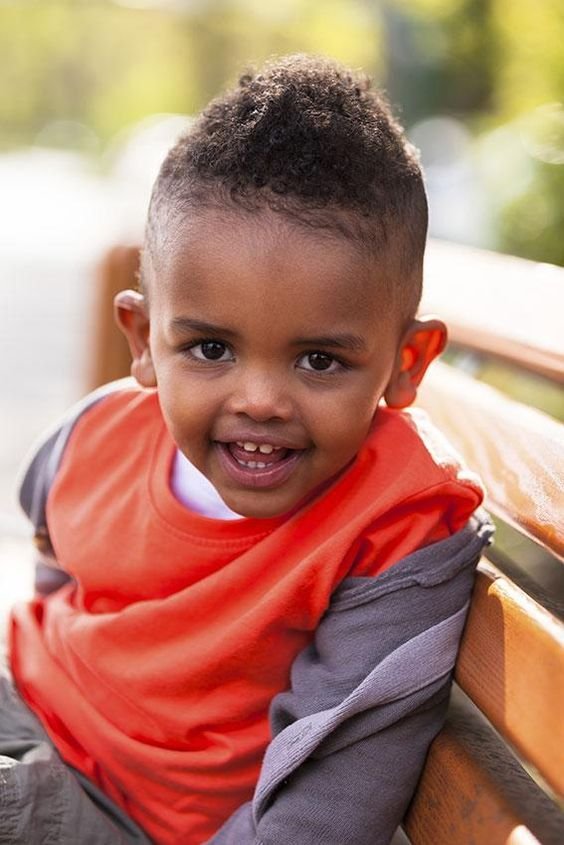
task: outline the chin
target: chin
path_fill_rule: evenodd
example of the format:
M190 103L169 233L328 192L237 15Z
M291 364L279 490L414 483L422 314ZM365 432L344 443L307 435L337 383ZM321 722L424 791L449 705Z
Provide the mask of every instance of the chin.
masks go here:
M230 497L226 495L223 499L227 506L236 513L245 518L262 519L270 519L294 512L301 503L284 502L278 503L267 500L267 496L262 497L262 500L249 501L245 496L246 501L239 497Z

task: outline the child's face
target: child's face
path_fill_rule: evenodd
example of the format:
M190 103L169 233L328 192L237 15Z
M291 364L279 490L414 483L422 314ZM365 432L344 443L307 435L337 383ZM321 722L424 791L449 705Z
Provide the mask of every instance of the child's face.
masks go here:
M240 515L264 518L288 512L334 478L355 456L369 431L378 403L390 380L400 345L400 329L384 293L383 271L344 238L293 225L279 215L265 212L255 216L207 211L181 225L166 256L160 256L147 281L150 304L150 340L148 350L166 423L182 452L212 482L227 505ZM149 385L151 377L140 380Z

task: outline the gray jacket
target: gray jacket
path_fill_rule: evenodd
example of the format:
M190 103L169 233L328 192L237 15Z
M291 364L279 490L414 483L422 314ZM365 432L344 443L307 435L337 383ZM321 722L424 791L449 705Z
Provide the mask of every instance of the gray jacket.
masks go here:
M292 670L291 689L274 697L270 715L273 738L267 750L253 799L233 815L209 843L215 845L387 845L404 814L421 773L428 747L442 725L447 707L452 672L470 598L475 565L491 535L492 527L481 512L460 532L446 540L412 554L375 578L352 578L343 580L318 628L313 643L298 656Z
M313 642L294 660L290 689L273 698L270 714L272 736L252 801L242 806L209 841L208 845L387 845L403 817L422 770L428 746L441 727L445 715L455 660L473 585L475 566L493 531L485 512L478 511L463 530L443 541L417 551L374 578L347 578L341 583L317 629ZM74 423L87 408L107 394L106 387L77 407L38 449L22 482L20 499L38 534L47 536L45 509L47 495ZM39 589L44 592L57 586L65 576L44 567L39 570Z

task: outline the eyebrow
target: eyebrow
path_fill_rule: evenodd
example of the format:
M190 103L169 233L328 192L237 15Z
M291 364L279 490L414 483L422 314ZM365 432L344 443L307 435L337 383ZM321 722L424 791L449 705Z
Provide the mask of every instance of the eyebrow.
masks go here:
M348 333L339 333L320 336L299 338L295 342L296 345L310 345L351 350L357 352L362 352L366 350L367 346L365 340L360 336Z
M234 337L238 334L234 331L225 327L199 320L186 317L176 317L170 321L170 328L177 333L188 333L196 331L204 334Z
M366 351L367 345L363 337L350 333L335 333L323 335L297 338L292 344L296 346L311 346L342 349L358 352ZM187 317L177 317L171 320L170 326L172 330L178 333L184 333L197 332L210 335L233 338L238 336L237 332L226 327Z

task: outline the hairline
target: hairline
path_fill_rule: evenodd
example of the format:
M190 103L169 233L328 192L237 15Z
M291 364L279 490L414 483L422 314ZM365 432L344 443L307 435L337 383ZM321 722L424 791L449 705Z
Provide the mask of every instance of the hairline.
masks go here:
M299 197L274 195L270 192L257 190L242 197L228 191L223 185L216 183L212 191L201 189L210 187L202 185L194 192L184 190L182 196L174 197L153 196L149 207L139 281L141 291L148 301L149 290L145 280L146 255L154 266L157 250L167 249L171 242L156 246L158 229L177 229L190 215L199 216L211 212L225 214L226 220L234 215L251 217L266 212L281 216L284 220L302 230L314 232L323 237L347 239L368 260L386 261L389 265L388 280L386 293L403 322L407 323L415 316L421 296L424 244L419 252L409 245L410 235L398 219L376 219L374 215L332 204L324 205L307 204ZM408 295L395 288L394 278L398 275L403 276ZM162 220L163 211L167 217L166 222ZM405 260L405 251L409 252L409 259Z

